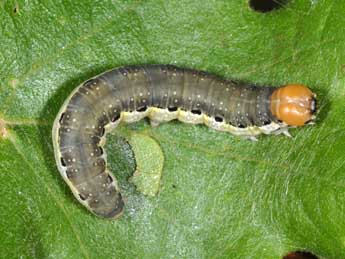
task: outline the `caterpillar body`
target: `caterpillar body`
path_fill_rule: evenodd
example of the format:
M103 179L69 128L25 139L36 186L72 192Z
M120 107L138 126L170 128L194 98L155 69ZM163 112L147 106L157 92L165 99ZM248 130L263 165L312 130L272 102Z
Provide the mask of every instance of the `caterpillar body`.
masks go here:
M249 137L254 137L259 134L283 133L288 134L287 129L291 126L299 126L312 122L315 118L316 105L315 94L303 85L289 85L277 88L241 84L219 78L206 72L181 68L171 65L148 65L144 66L132 66L113 69L84 82L73 91L60 110L55 120L52 133L56 163L60 173L71 189L75 197L88 209L96 215L105 218L117 218L123 213L124 203L116 183L116 179L106 166L106 155L103 149L106 134L117 126L121 122L132 123L145 117L149 117L153 125L176 119L183 122L196 124L203 123L210 127L215 129Z

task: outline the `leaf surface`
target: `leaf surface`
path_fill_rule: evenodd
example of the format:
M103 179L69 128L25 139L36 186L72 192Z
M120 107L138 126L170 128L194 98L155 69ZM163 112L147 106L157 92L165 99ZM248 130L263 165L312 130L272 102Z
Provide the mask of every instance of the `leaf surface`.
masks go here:
M345 258L345 148L344 91L345 55L345 3L341 1L291 1L281 9L265 14L252 11L246 1L149 1L4 1L0 3L0 196L0 258L275 258L279 258L290 251L308 250L322 258ZM60 176L55 164L51 136L53 120L62 104L76 86L87 79L108 69L124 65L150 63L172 64L211 72L223 77L257 84L278 86L289 83L302 83L310 86L318 95L320 109L316 125L292 130L293 139L282 136L263 136L255 143L199 125L195 126L172 122L152 129L146 121L130 125L121 125L117 132L122 136L139 133L154 139L159 143L165 158L159 194L154 197L143 196L128 180L135 170L134 156L130 146L121 137L109 136L107 150L110 167L117 177L126 200L126 212L118 221L107 221L95 217L78 203Z

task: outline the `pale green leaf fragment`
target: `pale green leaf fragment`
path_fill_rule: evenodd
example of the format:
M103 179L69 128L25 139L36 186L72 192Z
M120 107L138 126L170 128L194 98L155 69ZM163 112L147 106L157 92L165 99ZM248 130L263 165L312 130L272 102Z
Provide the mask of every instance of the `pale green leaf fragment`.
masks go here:
M154 196L158 193L160 184L160 180L162 175L162 171L164 162L164 157L161 149L158 143L153 139L149 136L141 134L133 134L128 141L132 148L133 152L135 156L137 166L135 171L133 175L129 181L136 185L137 190L145 195Z

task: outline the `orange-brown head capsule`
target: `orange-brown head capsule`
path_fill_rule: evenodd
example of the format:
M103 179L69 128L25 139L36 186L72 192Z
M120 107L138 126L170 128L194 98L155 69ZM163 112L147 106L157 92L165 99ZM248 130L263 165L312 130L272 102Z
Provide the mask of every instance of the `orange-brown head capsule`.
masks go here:
M292 84L277 88L272 94L270 100L270 106L272 114L279 120L280 120L291 126L301 126L313 120L315 117L314 113L316 112L316 95L307 87L303 85L297 84Z

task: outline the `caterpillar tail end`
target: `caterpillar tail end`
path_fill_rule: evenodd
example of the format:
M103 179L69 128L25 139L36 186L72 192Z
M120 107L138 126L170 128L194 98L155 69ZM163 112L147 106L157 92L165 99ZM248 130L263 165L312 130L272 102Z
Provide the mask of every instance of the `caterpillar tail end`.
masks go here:
M107 207L96 208L92 208L91 211L92 213L101 218L114 220L115 219L119 219L117 218L121 217L124 212L124 202L120 194L119 195L116 201L113 205L105 206Z

